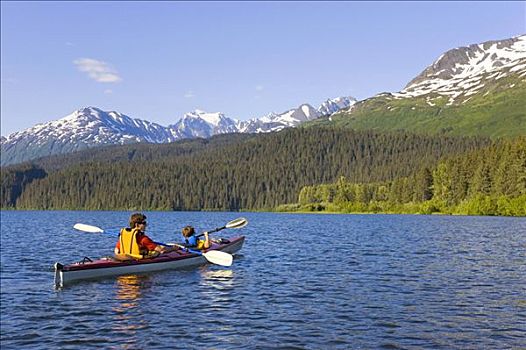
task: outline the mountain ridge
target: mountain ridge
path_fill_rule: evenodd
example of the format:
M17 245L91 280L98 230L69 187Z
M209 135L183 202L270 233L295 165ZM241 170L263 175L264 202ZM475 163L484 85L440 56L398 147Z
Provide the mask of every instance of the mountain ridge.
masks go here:
M133 118L115 111L104 111L96 107L87 107L81 108L61 119L45 123L38 124L30 128L10 134L7 138L2 138L2 165L7 165L51 155L71 152L99 146L125 144L138 142L161 143L167 143L187 138L201 137L206 138L216 135L230 133L257 133L278 131L288 127L294 127L306 121L319 118L323 112L333 110L339 107L344 108L349 106L357 101L351 97L341 97L334 99L329 99L320 106L319 111L308 104L303 104L279 114L273 113L260 118L254 118L247 121L242 121L228 117L220 112L210 113L200 110L187 113L175 123L165 126L142 119Z

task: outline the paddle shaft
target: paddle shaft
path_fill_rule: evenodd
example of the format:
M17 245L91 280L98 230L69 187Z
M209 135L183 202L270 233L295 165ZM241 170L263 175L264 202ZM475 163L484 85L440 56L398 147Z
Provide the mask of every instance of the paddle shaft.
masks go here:
M232 228L234 229L241 228L247 225L248 221L244 218L239 218L229 222L224 226L208 231L207 230L208 234L209 234L220 231L227 228ZM196 236L198 238L204 236L204 233L203 233Z
M217 232L227 228L228 227L224 226L223 227L212 229L214 230L208 231L207 230L208 234L209 234ZM198 238L204 236L204 233L200 234L196 236Z

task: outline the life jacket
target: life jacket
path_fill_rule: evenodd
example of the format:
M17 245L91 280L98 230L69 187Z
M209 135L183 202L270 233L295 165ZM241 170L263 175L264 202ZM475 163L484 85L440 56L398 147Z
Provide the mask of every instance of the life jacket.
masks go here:
M120 233L119 238L120 245L120 249L119 254L123 255L137 259L142 259L145 257L141 252L140 246L137 242L137 236L140 231L136 228L133 229L129 228L123 228Z
M187 237L183 236L184 241L186 246L191 247L196 247L198 243L198 241L194 234L193 236Z
M194 235L193 235L189 237L183 237L185 244L184 244L186 247L191 248L203 249L204 245L204 241L202 240L196 239L198 238Z

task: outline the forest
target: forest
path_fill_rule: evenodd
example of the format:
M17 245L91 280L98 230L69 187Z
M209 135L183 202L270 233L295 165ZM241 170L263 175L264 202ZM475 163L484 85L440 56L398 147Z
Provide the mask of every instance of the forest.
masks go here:
M280 211L316 211L380 213L408 213L431 214L435 213L473 215L526 216L526 137L520 137L515 139L495 142L489 146L462 154L445 156L433 167L423 166L411 175L398 177L390 181L370 182L357 182L342 176L335 183L305 186L300 191L297 204L279 206Z
M115 146L68 155L42 159L34 162L2 168L2 209L64 209L111 210L274 210L288 204L292 207L318 205L346 211L354 208L343 203L356 203L349 191L321 196L317 194L320 188L361 186L368 191L358 203L381 203L389 193L400 192L404 204L410 188L425 187L425 181L430 181L429 173L446 184L446 175L450 178L465 177L466 169L457 164L470 153L472 158L495 143L495 158L500 159L500 143L481 137L426 136L400 132L357 131L331 127L288 129L275 133L246 136L228 135L206 139L187 140L166 145L137 145ZM448 201L464 199L466 189L454 187L448 192L433 191L433 198ZM430 196L420 190L413 196ZM493 171L477 168L473 171ZM453 180L451 186L458 186Z

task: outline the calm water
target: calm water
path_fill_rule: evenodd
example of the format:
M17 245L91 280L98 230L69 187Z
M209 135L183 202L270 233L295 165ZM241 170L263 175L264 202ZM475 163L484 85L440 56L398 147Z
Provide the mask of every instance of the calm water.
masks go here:
M243 229L221 231L222 236L247 235L246 244L230 268L212 265L181 271L167 271L141 276L126 276L75 284L59 290L54 289L52 266L55 261L66 263L110 254L116 239L113 235L80 233L71 228L77 222L97 225L110 231L126 224L129 212L1 212L1 349L377 349L525 349L526 342L526 218L353 215L297 215L254 213L148 213L150 237L160 241L173 241L182 226L192 224L200 231L220 226L240 216L248 217L250 224Z

